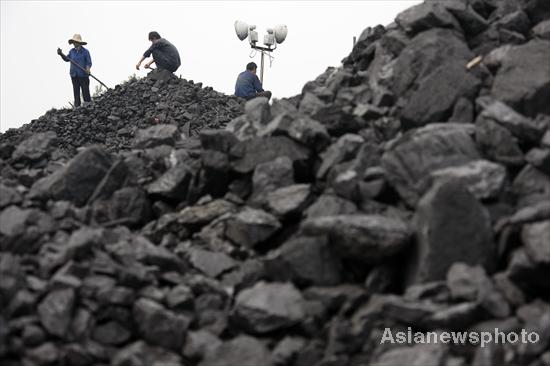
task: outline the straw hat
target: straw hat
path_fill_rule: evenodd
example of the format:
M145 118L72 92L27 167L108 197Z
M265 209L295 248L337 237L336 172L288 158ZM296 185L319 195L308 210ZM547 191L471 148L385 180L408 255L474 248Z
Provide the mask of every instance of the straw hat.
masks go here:
M72 38L68 40L69 45L70 44L74 43L78 43L82 45L86 45L88 43L83 41L82 42L82 38L80 34L74 34Z

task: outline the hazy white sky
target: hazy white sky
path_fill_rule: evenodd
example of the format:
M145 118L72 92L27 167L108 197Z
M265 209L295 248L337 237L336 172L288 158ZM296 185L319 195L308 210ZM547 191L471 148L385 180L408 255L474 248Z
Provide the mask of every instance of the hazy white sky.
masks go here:
M256 25L261 41L266 28L279 24L288 25L288 37L273 54L275 58L270 69L268 62L264 75L264 88L272 91L275 97L287 97L299 93L305 82L313 79L329 66L338 66L343 58L351 51L353 40L365 27L391 23L399 12L420 2L415 0L392 1L131 1L1 1L1 58L0 62L1 106L0 131L20 126L42 115L50 108L67 106L73 99L68 63L63 62L55 52L60 46L66 54L70 48L66 41L75 33L81 34L91 54L93 64L92 73L109 86L113 87L134 73L143 77L147 71L135 71L135 65L150 44L147 37L149 31L156 30L178 48L183 63L175 74L232 95L236 77L252 59L259 65L260 55L249 58L251 51L247 41L238 41L233 26L235 19ZM92 94L97 82L91 79Z

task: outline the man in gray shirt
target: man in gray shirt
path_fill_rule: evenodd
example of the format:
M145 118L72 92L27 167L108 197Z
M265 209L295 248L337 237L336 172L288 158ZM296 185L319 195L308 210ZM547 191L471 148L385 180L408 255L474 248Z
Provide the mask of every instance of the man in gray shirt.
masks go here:
M148 38L152 43L148 50L144 54L136 66L137 71L138 70L142 62L152 54L153 60L146 64L145 67L148 68L155 62L158 68L167 70L171 72L175 72L181 64L180 56L175 46L165 39L160 36L158 32L153 31L149 33Z

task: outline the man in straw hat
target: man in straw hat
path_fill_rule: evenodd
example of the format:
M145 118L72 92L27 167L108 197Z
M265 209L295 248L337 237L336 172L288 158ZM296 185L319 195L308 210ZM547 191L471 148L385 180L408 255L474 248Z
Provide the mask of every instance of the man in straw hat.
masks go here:
M73 61L70 66L70 74L73 86L74 100L74 106L77 107L81 105L80 90L82 90L83 98L85 103L91 102L89 86L89 76L92 63L89 51L82 46L88 43L83 41L80 34L74 34L72 38L68 40L68 44L73 44L74 48L70 50L67 56L63 55L62 50L58 48L57 52L65 62ZM83 69L80 68L73 63L80 65Z
M144 60L152 55L154 59L145 65L146 68L150 67L152 63L156 63L158 68L167 70L172 73L176 71L181 64L179 53L175 46L165 39L161 37L159 33L155 31L149 32L148 38L152 43L150 47L145 52L139 62L137 63L136 68L138 71L141 64Z

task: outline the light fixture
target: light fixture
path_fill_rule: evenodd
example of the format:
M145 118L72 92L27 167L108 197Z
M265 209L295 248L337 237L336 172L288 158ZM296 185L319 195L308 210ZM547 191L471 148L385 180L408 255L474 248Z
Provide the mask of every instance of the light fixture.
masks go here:
M243 21L237 20L234 24L236 34L239 40L243 41L247 38L252 49L261 50L260 80L263 84L264 56L266 52L272 53L277 47L277 44L283 43L286 38L288 31L287 26L281 24L274 27L266 29L267 34L264 35L263 42L264 47L258 46L257 44L259 40L258 33L256 30L256 25L249 25Z

